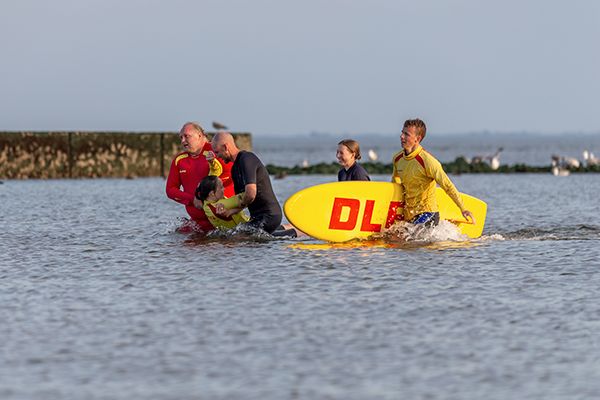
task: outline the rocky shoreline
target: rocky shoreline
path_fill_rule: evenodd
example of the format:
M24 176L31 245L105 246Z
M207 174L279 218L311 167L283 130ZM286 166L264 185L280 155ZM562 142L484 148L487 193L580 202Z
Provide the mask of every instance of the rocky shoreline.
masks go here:
M499 174L500 173L552 173L553 165L543 166L533 166L524 164L504 165L500 165L497 169L493 169L488 163L470 163L463 157L459 157L452 162L442 163L445 171L451 174L461 174L470 173L474 174L485 173ZM333 162L331 163L320 163L303 167L304 166L285 167L268 164L267 168L270 174L280 178L288 175L329 174L337 174L340 168L339 164ZM360 164L372 175L381 174L392 174L392 163L387 164L378 162L365 162ZM571 167L565 169L571 173L600 173L600 165L585 166L581 165L577 168Z

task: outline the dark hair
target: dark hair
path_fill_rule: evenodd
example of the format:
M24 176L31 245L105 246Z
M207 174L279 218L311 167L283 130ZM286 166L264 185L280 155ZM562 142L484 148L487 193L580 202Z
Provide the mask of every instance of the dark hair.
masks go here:
M343 145L349 149L354 155L356 160L360 160L361 159L361 155L359 143L357 141L350 139L344 139L337 144L339 145Z
M425 122L420 119L416 118L414 119L410 119L406 120L404 124L404 128L412 126L416 128L416 132L422 140L425 137L426 133L426 127Z
M195 194L196 198L204 202L208 196L211 192L216 190L217 186L217 182L219 178L216 176L208 175L201 181L196 189Z

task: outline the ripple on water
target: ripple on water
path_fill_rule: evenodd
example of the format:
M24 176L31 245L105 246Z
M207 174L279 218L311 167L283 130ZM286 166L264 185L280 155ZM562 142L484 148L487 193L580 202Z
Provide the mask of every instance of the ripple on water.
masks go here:
M163 179L73 181L5 182L12 194L3 198L0 237L0 332L5 350L0 370L0 397L10 399L143 398L147 399L184 398L400 398L591 398L600 388L597 349L600 342L598 302L599 218L587 203L553 202L541 211L536 199L545 198L553 181L538 177L460 176L460 185L479 198L483 192L489 205L488 224L482 238L470 241L439 229L408 241L378 239L338 244L309 240L275 240L238 234L207 236L177 233L183 209L164 198ZM273 183L281 200L302 186L313 184L311 176ZM563 181L570 194L598 190L598 183L591 178ZM36 207L37 198L28 194L44 191L49 207ZM527 187L530 192L514 200L515 187ZM513 211L524 213L516 221Z

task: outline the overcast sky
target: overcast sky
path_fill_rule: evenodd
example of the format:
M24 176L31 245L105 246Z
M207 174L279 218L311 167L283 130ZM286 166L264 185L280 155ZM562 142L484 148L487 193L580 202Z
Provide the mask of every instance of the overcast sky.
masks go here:
M443 1L239 0L231 1L153 0L18 0L0 4L0 130L177 130L186 120L195 120L207 126L216 119L236 131L289 135L316 131L338 134L399 132L404 119L417 116L426 120L430 131L445 133L484 131L503 132L527 131L545 133L576 132L600 132L600 1L484 0Z

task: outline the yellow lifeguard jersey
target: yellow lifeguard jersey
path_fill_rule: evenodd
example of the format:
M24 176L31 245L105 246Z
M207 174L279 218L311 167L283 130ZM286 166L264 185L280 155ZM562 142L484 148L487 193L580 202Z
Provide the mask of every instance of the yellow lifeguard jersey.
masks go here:
M238 224L248 222L250 218L242 211L237 213L229 217L221 217L216 214L216 204L218 203L223 205L227 209L237 208L240 207L241 198L243 193L231 197L219 200L215 202L211 202L205 201L203 204L203 209L210 222L215 228L224 229L230 229L236 227Z

